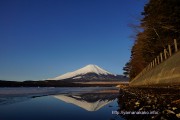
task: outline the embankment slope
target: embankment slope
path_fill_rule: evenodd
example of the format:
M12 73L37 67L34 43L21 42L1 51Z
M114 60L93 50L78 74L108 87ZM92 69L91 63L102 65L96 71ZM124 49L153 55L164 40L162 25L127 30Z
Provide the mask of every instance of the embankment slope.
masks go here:
M163 85L180 85L180 52L178 52L176 53L165 61L151 69L151 70L146 72L142 75L135 78L130 82L130 86L140 86Z

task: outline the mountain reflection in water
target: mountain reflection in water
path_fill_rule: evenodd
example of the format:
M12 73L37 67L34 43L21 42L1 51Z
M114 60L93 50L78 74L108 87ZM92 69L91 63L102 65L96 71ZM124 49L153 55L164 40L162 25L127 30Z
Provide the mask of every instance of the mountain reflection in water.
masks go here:
M70 103L80 107L88 111L96 111L103 107L104 106L112 102L117 98L118 94L116 93L112 94L106 93L86 93L82 94L78 94L76 95L74 94L57 95L53 96L58 99L67 102L65 103Z
M33 88L1 88L0 95L0 120L74 120L72 119L79 120L112 120L117 118L121 120L123 119L120 116L112 114L112 110L117 110L118 108L117 99L119 95L119 89L114 87L102 88L104 87L91 87L87 88L37 88L39 89Z
M74 119L81 120L124 120L122 119L131 120L140 120L142 119L147 120L152 119L159 120L164 119L168 120L170 119L175 120L180 118L180 88L143 88L133 88L129 87L121 89L116 88L112 87L107 88L99 87L92 88L31 88L0 88L0 120L56 120L70 120Z

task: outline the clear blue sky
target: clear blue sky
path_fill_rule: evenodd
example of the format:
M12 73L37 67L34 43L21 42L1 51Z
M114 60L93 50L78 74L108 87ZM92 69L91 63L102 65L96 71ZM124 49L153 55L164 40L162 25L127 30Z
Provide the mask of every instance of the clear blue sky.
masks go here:
M88 64L95 64L115 74L121 74L123 73L122 69L124 65L130 58L130 51L133 41L130 37L133 33L132 29L127 25L133 23L138 24L137 19L141 17L140 15L147 0L0 0L0 79L7 80L16 80L20 81L25 80L39 80L53 77L81 68Z

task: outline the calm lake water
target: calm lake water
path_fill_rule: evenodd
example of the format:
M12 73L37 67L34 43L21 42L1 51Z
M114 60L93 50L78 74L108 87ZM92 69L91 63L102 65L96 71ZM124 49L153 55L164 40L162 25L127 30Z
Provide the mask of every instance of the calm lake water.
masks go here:
M87 88L0 88L0 120L103 120L124 119L119 116L111 113L118 110L118 104L117 99L119 90L116 88L112 88L108 87L108 88L89 87Z
M85 87L67 88L69 87L61 88L55 88L51 87L37 88L34 87L30 88L0 88L0 120L125 120L163 120L176 120L180 119L180 87L164 88L132 88L128 87L126 88L120 89L113 87Z

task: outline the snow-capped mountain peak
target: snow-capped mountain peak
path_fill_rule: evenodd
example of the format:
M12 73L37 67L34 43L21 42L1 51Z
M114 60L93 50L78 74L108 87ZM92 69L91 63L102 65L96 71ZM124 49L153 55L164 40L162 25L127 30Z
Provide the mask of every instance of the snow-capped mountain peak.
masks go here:
M54 78L50 78L50 80L61 80L71 78L78 78L81 76L79 75L84 75L88 73L94 73L98 75L113 75L113 74L103 69L96 65L90 64L86 66L75 71L66 73L66 74L61 75Z
M60 100L64 101L68 103L71 103L84 109L88 111L96 111L103 107L104 106L112 102L114 99L109 99L111 100L107 99L101 100L102 99L98 100L95 100L90 102L86 100L88 99L84 100L80 96L75 96L61 95L55 95L54 97ZM79 98L77 99L76 97L77 97ZM95 98L97 98L96 96Z
M78 70L78 72L85 73L85 74L88 73L95 73L99 75L100 74L106 75L109 74L113 74L103 69L96 65L90 64Z

